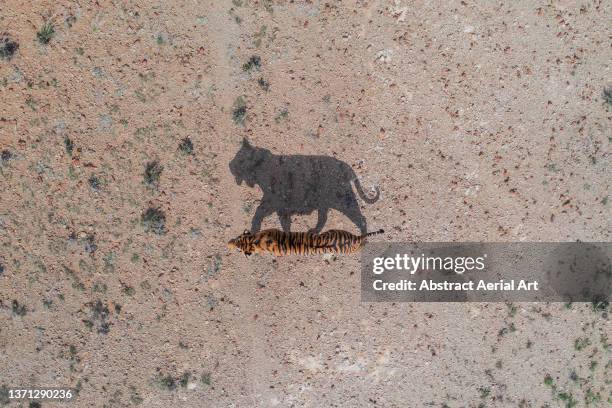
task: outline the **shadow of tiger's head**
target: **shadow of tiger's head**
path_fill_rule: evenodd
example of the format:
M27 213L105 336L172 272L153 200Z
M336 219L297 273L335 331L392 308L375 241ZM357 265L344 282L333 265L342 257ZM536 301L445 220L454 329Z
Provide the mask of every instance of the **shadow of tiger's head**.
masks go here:
M241 185L243 181L251 188L257 184L257 168L269 158L270 158L272 154L269 150L252 146L245 137L244 137L241 148L229 164L230 171L235 178L237 184Z

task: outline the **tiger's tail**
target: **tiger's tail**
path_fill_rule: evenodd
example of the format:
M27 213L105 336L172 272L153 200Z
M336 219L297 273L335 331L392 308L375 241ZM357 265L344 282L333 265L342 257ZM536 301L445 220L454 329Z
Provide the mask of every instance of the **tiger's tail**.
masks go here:
M367 237L375 235L384 233L384 231L383 229L379 229L378 231L371 232L361 235L361 238L367 238Z

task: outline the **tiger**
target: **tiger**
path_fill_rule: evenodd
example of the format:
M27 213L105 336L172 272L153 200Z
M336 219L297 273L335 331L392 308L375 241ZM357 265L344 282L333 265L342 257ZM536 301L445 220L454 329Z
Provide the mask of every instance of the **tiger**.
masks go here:
M253 234L246 230L238 237L229 241L228 246L229 250L236 249L247 257L254 253L271 253L277 256L282 256L294 254L305 255L328 253L339 253L348 254L356 252L362 248L366 241L367 237L384 233L383 229L358 236L343 230L329 230L319 234L312 232L285 232L278 229L266 229Z

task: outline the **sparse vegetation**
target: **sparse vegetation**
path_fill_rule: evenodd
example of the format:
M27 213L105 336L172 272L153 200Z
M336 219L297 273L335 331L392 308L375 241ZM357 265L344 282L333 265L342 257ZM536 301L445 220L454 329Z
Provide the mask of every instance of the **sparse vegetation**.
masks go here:
M55 29L53 23L49 21L47 21L40 29L37 33L37 38L40 43L44 45L47 45L55 35Z
M169 391L173 391L177 389L178 386L185 388L187 387L189 383L193 378L198 378L193 373L189 371L184 371L181 375L177 377L170 374L163 375L159 374L155 380L155 381L160 387ZM210 373L203 373L200 377L200 381L204 384L210 386L211 384L211 377Z
M12 311L13 315L22 317L26 315L27 313L27 309L25 305L21 305L17 300L13 300L12 303Z
M70 345L68 349L67 353L64 353L64 357L70 362L70 370L74 372L76 364L77 364L81 361L77 353L77 349L75 345Z
M38 105L37 103L32 97L28 97L25 101L26 105L28 105L33 112L37 111L37 107Z
M111 252L106 253L104 257L103 256L104 267L104 271L107 273L114 273L115 271L115 265L116 257L117 257L114 251L109 251Z
M93 317L96 319L104 320L105 319L109 316L109 310L107 306L103 304L100 300L97 300L94 304L90 305Z
M563 392L557 395L557 398L565 403L565 407L568 408L572 408L576 406L577 402L573 397L571 393L567 393Z
M587 405L593 404L598 402L601 401L601 396L598 391L598 393L594 393L591 388L589 388L586 393L584 398Z
M0 160L3 162L7 162L13 157L11 152L10 151L5 149L5 150L2 151L0 155Z
M7 37L0 37L0 59L6 60L10 60L18 49L19 48L19 44Z
M101 182L99 178L95 175L91 175L89 179L88 180L89 185L93 190L98 191L101 187Z
M266 35L267 29L267 27L268 26L264 25L260 28L259 32L255 33L254 36L255 40L254 41L254 45L258 48L261 46L262 42Z
M603 88L603 95L605 103L609 105L612 105L612 86L608 86Z
M587 338L577 338L575 341L574 346L577 351L583 350L583 349L591 344L589 339Z
M74 145L73 141L67 136L65 136L64 139L64 143L66 152L70 155L72 156Z
M184 372L181 376L179 380L179 384L184 388L188 386L189 380L191 377L191 373L189 372Z
M261 88L267 92L269 89L269 83L262 77L258 79L258 83Z
M490 393L490 389L487 387L482 387L478 388L479 393L480 397L480 398L485 399Z
M142 90L140 89L138 89L134 91L135 96L136 96L139 101L145 103L146 101L146 97Z
M151 207L141 214L141 222L144 228L145 232L152 232L159 235L166 233L165 227L165 223L166 219L165 213L158 208L153 208Z
M217 274L220 270L221 268L221 258L217 253L211 262L211 264L208 269L208 276L213 276Z
M97 282L93 284L92 290L93 292L102 293L106 293L106 292L108 288L106 284L101 282Z
M130 401L131 401L133 405L138 405L142 403L143 402L143 398L140 395L137 390L134 386L130 386Z
M144 184L152 188L158 188L160 181L160 177L163 170L163 166L156 160L146 164L144 175Z
M68 28L72 28L72 26L76 23L77 19L76 16L72 15L68 15L65 19L65 23Z
M201 376L201 382L206 385L211 385L211 374L209 373L203 373Z
M126 295L130 296L134 296L136 292L134 288L130 286L124 285L123 287L123 291Z
M84 325L91 330L97 325L97 332L100 334L107 334L110 330L110 324L107 320L110 314L108 307L100 300L95 301L97 302L87 304L90 310L91 319L83 319Z
M71 286L75 289L80 291L84 291L85 287L83 283L80 280L76 273L68 267L64 266L64 271L67 276L72 279L73 282Z
M275 118L275 121L277 124L284 120L288 118L289 113L287 108L283 108Z
M553 380L551 376L547 374L544 379L544 384L548 386L552 387L554 384Z
M248 201L243 204L242 209L246 214L250 214L251 211L253 206L253 203L249 201Z
M175 389L176 389L176 381L171 375L167 375L165 376L161 376L158 381L161 387L171 391Z
M259 70L261 66L261 59L258 55L254 55L250 57L250 58L247 62L243 64L243 68L242 66L243 71L248 72L255 68L255 69Z
M88 234L85 239L84 247L86 252L90 254L92 254L97 250L97 246L95 243L95 236L91 234Z
M571 370L569 378L573 381L576 382L580 379L579 378L575 370Z
M266 11L270 13L271 15L273 12L273 5L272 0L262 0L262 3Z
M508 309L508 315L509 317L513 317L515 316L517 312L517 308L513 303L509 302L507 302L506 305Z
M178 149L183 153L189 155L193 153L194 146L190 138L186 137L187 138L182 139L181 144L180 142Z
M246 103L243 97L239 96L235 101L233 107L233 111L232 115L234 123L240 125L244 124L247 109L246 107Z

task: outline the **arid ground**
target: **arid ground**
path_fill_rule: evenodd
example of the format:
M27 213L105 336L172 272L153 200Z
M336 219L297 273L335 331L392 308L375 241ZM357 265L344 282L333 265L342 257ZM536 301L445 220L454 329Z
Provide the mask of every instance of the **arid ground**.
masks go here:
M376 241L610 241L612 231L610 149L612 138L611 1L337 1L333 0L133 1L1 1L0 19L0 406L17 407L605 407L612 402L611 330L608 304L568 303L361 303L359 256L245 257L226 248L227 241L249 228L263 194L257 185L239 184L228 167L244 140L278 155L322 155L350 164L367 193L378 187L381 198L372 205L357 199L370 229L386 229ZM9 387L75 387L79 397L72 403L9 401ZM358 229L343 213L331 210L325 228ZM317 214L294 215L292 231L313 228ZM277 213L265 217L263 227L280 227Z

